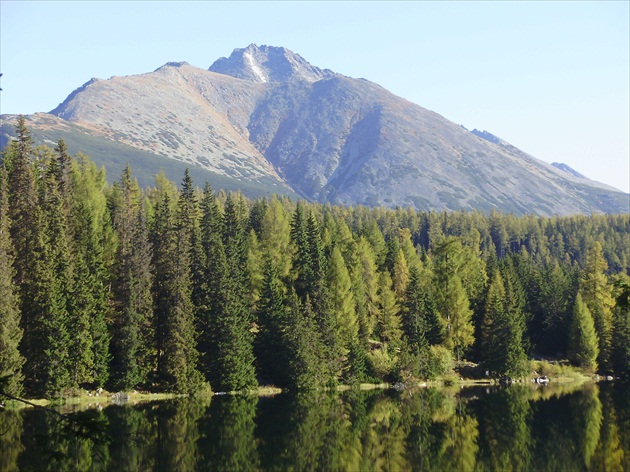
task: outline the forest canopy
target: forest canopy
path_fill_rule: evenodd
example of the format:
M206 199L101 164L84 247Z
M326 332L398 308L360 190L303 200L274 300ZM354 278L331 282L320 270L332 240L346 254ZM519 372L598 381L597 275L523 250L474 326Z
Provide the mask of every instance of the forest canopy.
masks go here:
M159 173L152 188L140 188L129 165L112 186L107 184L104 172L83 155L69 156L63 140L54 148L33 146L23 119L18 120L17 137L3 153L0 170L0 386L8 394L53 397L78 387L193 393L200 390L235 391L268 384L296 391L343 383L434 378L466 358L501 376L522 377L531 374L531 357L566 359L587 371L628 377L630 361L630 215L579 215L567 217L522 217L496 212L419 212L406 208L389 209L322 205L275 196L253 200L193 182L187 171L178 186Z

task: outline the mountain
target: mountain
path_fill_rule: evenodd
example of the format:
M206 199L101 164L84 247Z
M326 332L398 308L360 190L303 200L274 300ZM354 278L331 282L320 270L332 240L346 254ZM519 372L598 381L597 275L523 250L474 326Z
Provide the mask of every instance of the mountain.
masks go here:
M70 133L76 142L99 142L84 151L109 166L108 161L124 165L110 146L123 146L125 156L134 154L133 168L156 169L156 163L170 162L200 170L235 187L254 186L257 193L271 191L322 202L376 206L409 206L422 210L500 210L505 212L542 215L630 211L629 194L555 167L529 155L488 132L469 131L443 117L395 95L365 79L356 79L311 65L300 56L284 48L250 45L214 62L207 71L183 62L170 62L150 73L102 80L94 78L70 94L65 101L49 113L30 116L28 123L34 135L54 141L55 133ZM6 140L15 117L4 117L2 132Z

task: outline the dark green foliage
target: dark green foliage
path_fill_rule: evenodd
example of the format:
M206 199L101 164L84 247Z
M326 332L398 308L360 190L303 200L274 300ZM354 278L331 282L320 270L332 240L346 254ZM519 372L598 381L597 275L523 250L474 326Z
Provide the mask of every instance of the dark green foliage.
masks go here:
M524 327L522 320L522 314L514 297L514 288L507 289L500 271L496 270L488 291L486 307L481 334L481 355L483 364L486 368L499 374L511 377L522 377L527 373L526 358L522 344L522 338Z
M616 306L613 316L612 345L612 364L615 375L626 379L626 381L630 381L630 283L627 281L619 281L616 285L618 292L616 299Z
M204 376L215 390L244 390L260 382L307 390L337 383L430 376L451 370L453 357L483 362L488 368L513 377L525 374L526 352L566 357L587 369L594 369L592 339L597 339L602 372L626 376L630 341L626 291L620 287L614 293L611 282L630 270L630 215L601 215L552 218L456 212L446 213L324 206L278 198L249 201L236 194L214 193L207 184L199 200L189 172L185 172L180 192L162 173L157 175L155 188L141 191L128 166L115 186L107 186L104 174L84 156L70 157L64 141L59 141L54 151L43 146L34 150L23 118L18 120L17 137L2 157L3 176L0 185L0 315L3 321L0 336L0 371L11 380L10 390L54 397L68 388L107 386L114 389L153 388L191 393L201 387ZM590 331L588 320L594 321L594 336ZM579 288L585 303L575 298Z
M156 318L157 368L158 379L163 389L186 393L194 392L201 387L201 376L197 368L198 354L196 348L194 324L194 310L191 298L190 267L189 257L190 243L190 228L186 225L192 205L185 186L179 200L179 211L175 219L171 213L168 193L164 193L162 200L158 203L153 231L154 260L153 264L155 276L154 285L155 314Z
M314 389L323 385L330 380L330 353L322 363L324 352L329 347L322 343L317 331L317 326L309 298L302 302L294 291L290 296L289 303L290 311L287 325L284 335L284 343L289 351L288 384L289 390L296 392Z
M126 390L148 383L153 364L152 348L155 344L153 333L153 301L151 292L153 280L151 268L151 249L145 211L137 184L131 174L131 169L127 166L116 186L118 197L113 214L114 227L118 234L118 245L113 273L113 298L114 322L112 327L113 335L112 383L117 390Z
M13 281L14 271L13 267L14 259L13 248L9 237L8 202L7 187L4 167L0 165L0 380L0 389L12 395L17 395L21 393L23 380L22 369L25 360L18 348L23 335L20 326L20 319L19 302Z
M237 391L253 387L257 384L254 366L253 335L251 331L253 318L250 308L247 303L248 298L246 290L246 258L244 210L242 200L235 201L229 194L225 204L223 220L223 244L225 251L225 271L221 287L222 304L215 334L217 347L217 373L213 388L223 391Z
M220 367L219 362L219 335L222 326L223 300L222 285L227 269L225 252L223 242L223 225L222 216L217 203L215 195L210 186L206 184L201 202L200 242L201 250L197 259L193 260L193 286L192 299L195 306L196 324L199 332L198 341L198 347L202 371L213 388L219 380Z
M257 322L259 331L256 336L255 349L257 370L261 385L270 384L282 387L290 384L286 375L289 371L288 366L291 354L285 341L288 322L285 289L281 281L277 270L272 261L268 259L265 264L262 290L257 312L258 318Z

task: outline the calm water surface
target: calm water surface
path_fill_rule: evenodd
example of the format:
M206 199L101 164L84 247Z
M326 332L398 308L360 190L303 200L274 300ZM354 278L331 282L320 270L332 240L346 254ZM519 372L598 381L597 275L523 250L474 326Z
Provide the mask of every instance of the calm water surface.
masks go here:
M64 431L51 415L38 411L0 411L0 471L25 470L111 470L115 471L270 470L377 471L381 470L478 471L492 470L615 471L630 470L630 389L608 383L597 385L531 388L527 386L514 386L507 388L425 389L412 392L378 391L294 397L283 395L269 398L221 396L203 400L180 400L110 407L78 413L85 429L71 433Z

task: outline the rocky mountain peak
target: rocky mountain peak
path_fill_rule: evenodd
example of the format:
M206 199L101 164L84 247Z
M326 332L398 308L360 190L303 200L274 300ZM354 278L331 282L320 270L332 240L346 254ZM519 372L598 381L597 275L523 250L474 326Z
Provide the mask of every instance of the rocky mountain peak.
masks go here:
M310 64L299 55L294 53L286 48L262 45L251 44L247 47L234 50L229 58L221 57L210 66L210 71L227 75L246 80L263 83L272 82L287 82L296 80L309 82L313 82L332 77L336 74L328 69L321 69Z

